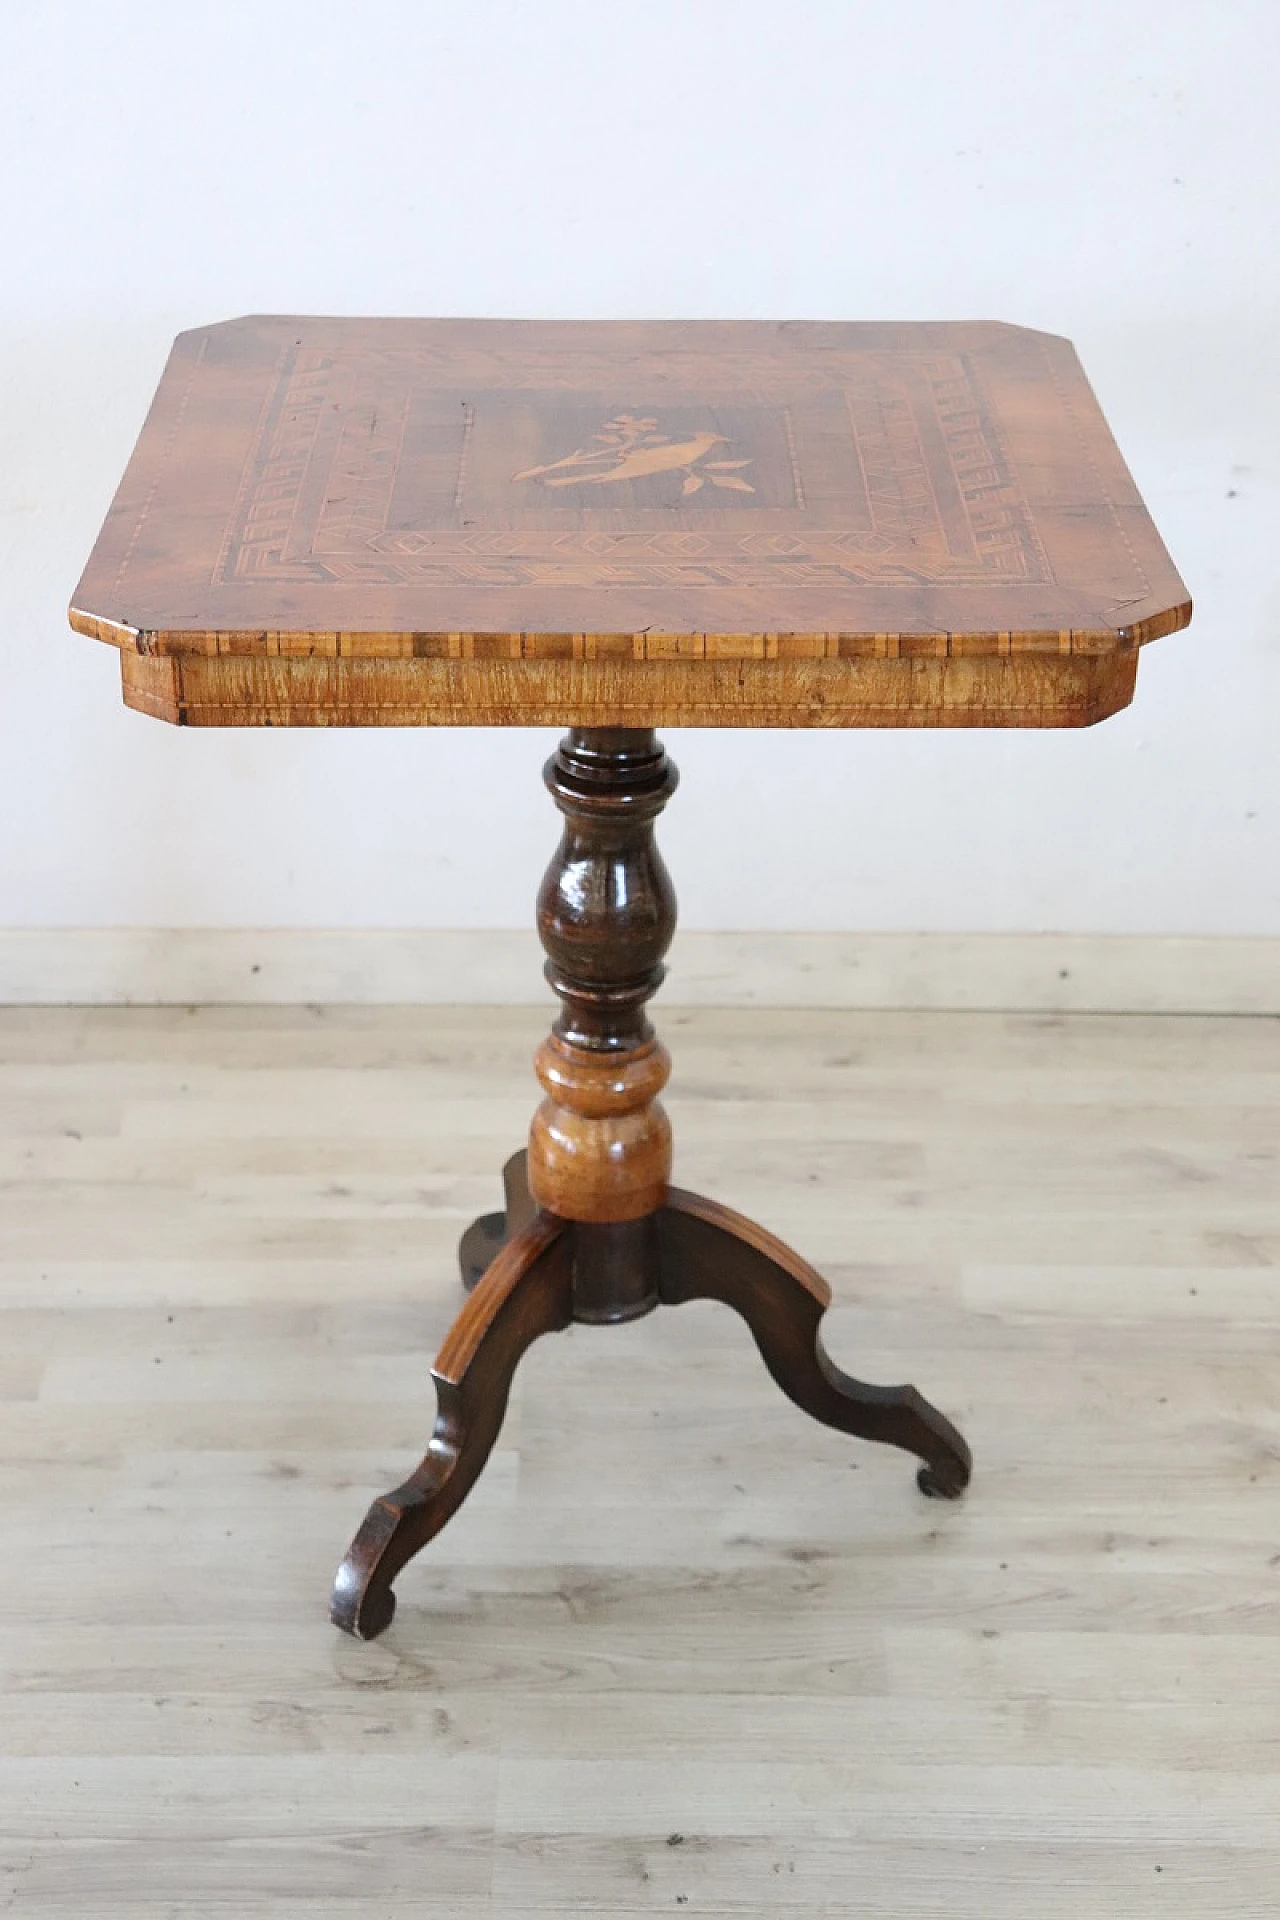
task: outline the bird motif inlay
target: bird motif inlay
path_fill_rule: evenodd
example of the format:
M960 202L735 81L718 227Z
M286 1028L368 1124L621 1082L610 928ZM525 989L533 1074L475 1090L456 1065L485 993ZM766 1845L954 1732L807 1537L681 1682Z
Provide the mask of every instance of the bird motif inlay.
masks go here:
M547 488L608 484L638 480L665 473L683 473L682 495L692 495L706 486L751 494L756 490L739 471L753 464L750 459L707 459L716 448L730 444L726 435L705 430L677 439L660 432L657 418L618 414L594 436L592 446L577 449L554 462L529 468L513 476L514 482L534 481Z

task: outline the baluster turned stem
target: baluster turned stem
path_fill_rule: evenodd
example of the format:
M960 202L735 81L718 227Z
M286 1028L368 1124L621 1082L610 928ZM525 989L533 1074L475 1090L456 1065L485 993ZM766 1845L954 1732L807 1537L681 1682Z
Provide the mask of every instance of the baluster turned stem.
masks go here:
M640 1220L663 1206L671 1171L671 1129L657 1097L670 1075L670 1059L645 1017L645 1004L664 978L662 961L675 931L676 896L653 837L655 820L676 786L678 774L651 729L572 729L544 770L544 778L566 822L561 843L539 890L538 919L548 978L563 1006L553 1029L536 1054L535 1067L546 1096L531 1125L528 1168L530 1190L537 1204L575 1222L596 1224Z

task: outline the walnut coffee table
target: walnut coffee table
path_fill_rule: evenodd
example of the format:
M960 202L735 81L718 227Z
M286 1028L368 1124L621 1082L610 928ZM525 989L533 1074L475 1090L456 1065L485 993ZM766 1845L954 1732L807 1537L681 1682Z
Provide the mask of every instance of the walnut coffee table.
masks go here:
M671 1184L671 1130L658 1099L671 1063L644 1015L675 928L675 899L652 830L677 781L655 727L1088 726L1131 702L1141 645L1188 623L1189 602L1065 339L997 324L527 323L258 317L182 334L71 609L72 626L119 648L125 703L153 717L196 726L561 725L569 730L544 775L566 825L538 899L538 923L561 1013L534 1062L545 1094L523 1152L505 1167L506 1211L475 1221L460 1245L469 1295L435 1362L438 1416L425 1458L402 1487L373 1503L336 1578L332 1618L367 1639L392 1620L394 1577L465 1499L496 1440L517 1361L535 1338L575 1321L624 1322L663 1304L712 1297L738 1309L780 1388L820 1422L918 1455L923 1492L955 1498L971 1474L965 1440L913 1387L870 1387L835 1368L818 1335L830 1292L820 1276L760 1226Z

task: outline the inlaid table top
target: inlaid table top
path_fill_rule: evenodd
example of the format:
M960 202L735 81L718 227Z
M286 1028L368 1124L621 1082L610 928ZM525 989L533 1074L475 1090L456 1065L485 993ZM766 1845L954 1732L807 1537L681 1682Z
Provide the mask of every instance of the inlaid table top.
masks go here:
M541 322L264 317L237 319L181 335L70 611L72 626L120 648L126 703L158 717L199 725L1073 725L1101 719L1131 700L1139 645L1187 624L1191 606L1067 340L997 323Z

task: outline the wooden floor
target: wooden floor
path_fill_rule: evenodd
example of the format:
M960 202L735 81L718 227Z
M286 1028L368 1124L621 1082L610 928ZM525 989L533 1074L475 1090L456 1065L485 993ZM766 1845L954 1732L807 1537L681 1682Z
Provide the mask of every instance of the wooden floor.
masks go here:
M466 1509L400 1580L400 1613L384 1641L361 1647L327 1625L329 1578L370 1496L399 1480L428 1433L428 1361L459 1300L452 1250L462 1224L498 1200L497 1167L526 1127L537 1010L220 1010L0 1012L0 1516L0 1914L217 1919L700 1914L946 1920L1276 1919L1280 1897L1280 1021L666 1011L679 1179L753 1214L826 1269L837 1292L827 1331L837 1361L870 1379L913 1379L965 1428L978 1463L969 1498L954 1508L921 1499L908 1461L810 1425L777 1394L736 1318L708 1303L542 1342L525 1360L501 1446Z

